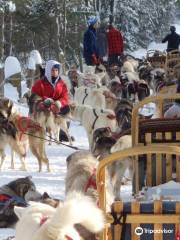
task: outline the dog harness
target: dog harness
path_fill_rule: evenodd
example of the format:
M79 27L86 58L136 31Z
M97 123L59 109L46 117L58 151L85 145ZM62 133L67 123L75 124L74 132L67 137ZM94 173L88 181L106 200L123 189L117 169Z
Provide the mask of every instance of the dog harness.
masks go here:
M85 100L86 99L88 95L87 90L87 88L85 88L85 94L84 98L82 102L82 104L84 104Z
M0 194L0 214L2 214L9 208L13 208L11 207L16 205L18 206L22 206L27 207L28 205L23 198L16 196L12 196L5 194Z
M74 240L72 238L67 235L65 235L66 240Z
M0 205L5 204L3 203L10 199L10 196L4 194L0 194Z
M93 108L93 112L95 116L95 119L92 125L92 129L93 131L97 120L99 117L96 112L96 110L97 109ZM103 109L101 109L101 113L103 113Z
M87 192L89 188L93 188L93 189L97 190L96 179L96 168L94 168L92 174L88 180L87 185L86 183L85 190L83 191Z
M18 120L17 121L17 125L18 129L21 133L19 139L20 140L22 139L22 135L27 132L27 131L31 129L39 131L43 129L42 128L39 124L35 122L29 117L19 116ZM25 127L23 127L24 123L26 124Z
M43 216L40 221L40 226L41 226L48 220L48 216Z

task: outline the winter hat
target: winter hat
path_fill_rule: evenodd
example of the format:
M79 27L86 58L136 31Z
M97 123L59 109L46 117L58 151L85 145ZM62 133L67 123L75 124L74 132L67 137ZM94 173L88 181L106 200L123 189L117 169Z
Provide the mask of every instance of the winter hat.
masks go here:
M98 19L99 20L97 16L92 16L88 19L87 24L88 22L88 26L93 26L97 21L98 23Z
M47 62L45 68L45 75L48 81L51 82L51 72L52 68L56 68L60 69L61 64L58 62L54 60L50 60L48 61ZM59 78L59 77L60 76L56 77Z
M56 69L60 70L60 64L54 64L52 68L56 68Z
M170 30L171 32L175 32L176 30L175 26L170 26Z

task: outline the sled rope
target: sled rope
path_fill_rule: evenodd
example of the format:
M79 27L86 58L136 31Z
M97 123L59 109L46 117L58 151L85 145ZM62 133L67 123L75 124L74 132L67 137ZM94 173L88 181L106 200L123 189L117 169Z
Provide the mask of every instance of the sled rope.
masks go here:
M49 139L40 137L26 132L23 132L23 134L31 136L35 138L37 138L48 142L52 142L63 145L64 146L77 150L83 150L85 149L81 149L75 146L73 146L63 143L62 142L57 140L53 138Z

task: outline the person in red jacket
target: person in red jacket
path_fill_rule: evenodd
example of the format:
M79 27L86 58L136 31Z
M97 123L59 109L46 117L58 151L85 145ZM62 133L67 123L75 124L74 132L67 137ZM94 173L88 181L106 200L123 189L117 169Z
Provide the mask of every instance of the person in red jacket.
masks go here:
M35 82L35 83L32 87L31 91L32 93L41 97L43 101L45 106L51 106L51 104L55 104L55 105L59 110L59 114L66 115L70 110L68 103L69 105L69 100L67 87L64 81L61 79L60 74L60 63L54 60L50 60L46 63L45 72L45 76L41 79Z
M119 66L120 61L120 57L123 53L124 47L123 38L120 31L115 28L111 23L108 27L107 31L108 49L108 59L109 65L118 64Z

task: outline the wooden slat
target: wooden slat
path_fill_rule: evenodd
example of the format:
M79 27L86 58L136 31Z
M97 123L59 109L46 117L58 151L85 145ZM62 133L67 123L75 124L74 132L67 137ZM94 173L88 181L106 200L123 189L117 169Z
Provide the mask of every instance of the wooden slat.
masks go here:
M160 154L156 154L156 185L160 185L162 182L162 155ZM161 140L162 138L162 133L156 133L156 139Z
M166 154L166 182L170 181L172 178L172 155L168 154Z
M147 161L147 168L146 172L147 170L146 175L147 175L146 178L147 180L146 185L148 186L152 186L152 154L147 154L147 159L146 157ZM151 144L152 140L152 134L150 133L146 133L145 136L145 141L146 145L149 144Z
M167 224L176 224L174 223L180 224L180 214L147 214L127 214L126 219L126 223L129 224L129 223L134 224L140 223L143 224L156 224L154 223L160 224L158 223Z
M131 239L134 240L140 240L140 236L136 235L135 233L135 229L140 226L137 221L135 224L131 224ZM131 212L132 214L136 214L140 213L140 203L138 202L132 202L131 205Z
M176 181L179 182L180 182L180 156L176 156ZM177 132L176 135L176 140L180 140L180 132Z
M180 140L180 132L176 132L176 140Z
M172 133L170 132L166 132L165 135L165 139L168 140L172 140Z
M101 195L101 198L99 198L99 206L105 213L106 211L106 197L105 184L106 179L105 178L106 169L104 168L101 173L101 181L97 182L97 187L99 195ZM99 234L100 238L100 240L106 240L107 236L108 229L108 225L106 223L104 230Z
M166 154L166 182L170 181L172 178L172 155L168 154ZM172 142L172 133L170 132L166 132L165 135L166 140L171 140Z
M117 224L117 225L114 226L114 239L112 240L121 240L120 238L122 231L122 225ZM117 202L115 202L113 208L114 208L114 212L119 213L119 216L123 210L123 202L119 201Z
M176 214L180 214L180 202L178 203L176 203ZM175 226L176 233L179 233L180 235L180 220L178 225L177 223Z
M162 201L154 201L154 214L157 214L162 213ZM163 234L161 233L157 234L154 234L154 240L163 240ZM154 230L162 230L163 227L162 224L154 224Z
M177 156L176 159L176 181L179 182L180 182L180 156Z

